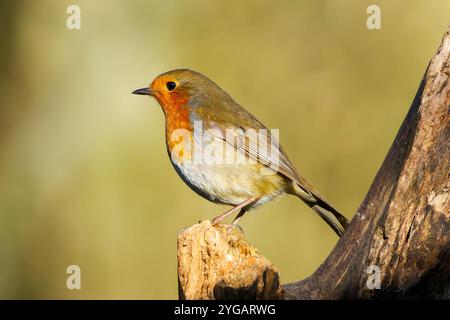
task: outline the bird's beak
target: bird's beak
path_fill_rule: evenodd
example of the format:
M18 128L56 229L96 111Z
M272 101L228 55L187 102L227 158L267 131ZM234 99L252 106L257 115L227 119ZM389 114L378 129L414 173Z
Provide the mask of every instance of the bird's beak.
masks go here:
M133 94L142 95L146 95L153 96L153 91L149 88L142 88L140 89L135 90L131 93Z

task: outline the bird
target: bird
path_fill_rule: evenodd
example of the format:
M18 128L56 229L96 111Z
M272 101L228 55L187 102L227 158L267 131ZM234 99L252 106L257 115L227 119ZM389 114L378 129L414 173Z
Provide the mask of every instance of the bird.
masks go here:
M165 115L165 137L168 154L174 168L182 180L196 193L211 202L233 206L229 210L211 220L213 225L217 225L230 215L236 214L232 223L237 224L240 218L248 211L286 194L298 197L317 213L334 231L338 236L342 236L349 221L300 175L281 146L276 136L266 135L266 145L276 151L274 157L268 156L268 152L251 143L250 133L259 132L268 132L267 128L252 114L234 100L228 93L207 77L200 73L189 69L176 69L158 75L147 87L135 90L131 93L138 95L146 95L156 99ZM219 161L221 147L229 157L231 161ZM204 151L209 146L211 157L202 158ZM206 139L209 143L204 146Z

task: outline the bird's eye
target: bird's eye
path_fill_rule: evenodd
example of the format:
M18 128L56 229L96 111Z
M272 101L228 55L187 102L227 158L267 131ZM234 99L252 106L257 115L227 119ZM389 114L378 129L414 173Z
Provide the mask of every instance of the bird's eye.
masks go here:
M171 91L175 89L176 85L176 83L171 81L170 81L166 83L166 86L169 91Z

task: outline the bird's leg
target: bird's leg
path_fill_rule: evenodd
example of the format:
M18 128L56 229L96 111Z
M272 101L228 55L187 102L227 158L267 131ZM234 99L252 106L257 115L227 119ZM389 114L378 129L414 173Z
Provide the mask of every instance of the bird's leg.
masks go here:
M237 211L242 209L255 201L258 198L255 196L252 197L246 200L240 204L234 207L222 214L216 217L212 220L212 225L217 224L221 222L227 217Z
M234 219L232 223L233 225L237 225L237 224L239 220L247 211L244 207L243 209L241 209L237 216Z

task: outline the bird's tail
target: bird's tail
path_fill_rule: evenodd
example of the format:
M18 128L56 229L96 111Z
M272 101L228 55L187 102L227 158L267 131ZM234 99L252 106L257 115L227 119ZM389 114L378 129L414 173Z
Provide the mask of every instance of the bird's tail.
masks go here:
M342 236L343 233L349 222L346 217L333 207L322 197L320 195L309 192L299 186L295 184L294 189L294 195L298 196L302 200L316 212L336 233L338 236Z
M317 203L313 205L310 205L313 210L318 213L321 218L335 231L338 236L342 236L343 233L349 222L345 217L332 207L326 207L321 204Z

